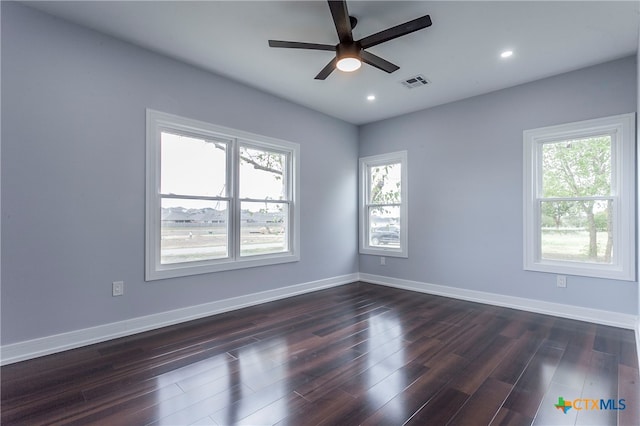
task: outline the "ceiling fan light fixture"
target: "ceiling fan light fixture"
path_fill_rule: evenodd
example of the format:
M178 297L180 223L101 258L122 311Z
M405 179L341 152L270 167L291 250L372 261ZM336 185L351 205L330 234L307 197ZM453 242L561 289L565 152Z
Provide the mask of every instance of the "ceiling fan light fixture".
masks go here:
M342 43L336 46L336 53L337 59L336 68L344 72L354 72L362 66L360 55L361 47L356 43L351 42L349 43Z
M362 63L358 58L352 57L344 57L337 60L336 66L340 71L347 72L351 72L355 71L361 67Z

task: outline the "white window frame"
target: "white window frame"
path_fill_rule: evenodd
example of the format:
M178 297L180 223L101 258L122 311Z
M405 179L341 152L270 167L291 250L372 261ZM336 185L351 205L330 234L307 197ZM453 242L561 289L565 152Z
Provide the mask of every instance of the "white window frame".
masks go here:
M524 152L524 270L603 278L635 281L635 176L635 113L619 115L523 131ZM540 223L541 219L540 202L542 198L542 145L564 140L583 138L607 134L612 135L612 186L614 234L613 259L611 264L541 259L541 240Z
M359 192L359 253L373 255L408 258L408 171L407 150L359 158L359 175L360 179ZM400 197L401 201L398 205L400 209L400 248L371 246L369 238L369 219L368 208L371 206L380 206L380 204L370 204L368 201L370 190L369 186L370 182L368 172L370 167L381 166L395 163L401 163L401 186Z
M146 115L146 198L145 249L145 280L147 281L269 265L300 261L299 190L299 144L229 128L153 110L147 108ZM161 233L161 131L170 131L195 137L208 138L225 141L228 145L229 153L227 159L227 181L230 186L228 197L216 197L228 201L229 217L228 231L229 253L227 258L170 264L161 264ZM240 203L245 200L239 198L239 145L285 153L288 159L286 174L289 212L289 232L287 236L288 252L240 257Z

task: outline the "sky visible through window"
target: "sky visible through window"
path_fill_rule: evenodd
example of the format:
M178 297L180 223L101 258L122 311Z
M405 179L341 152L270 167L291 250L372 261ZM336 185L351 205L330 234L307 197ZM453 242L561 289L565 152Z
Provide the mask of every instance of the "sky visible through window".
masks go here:
M161 165L161 193L166 194L214 197L225 197L227 189L225 185L226 175L226 156L224 144L191 137L163 132L162 136ZM277 179L273 173L255 168L251 165L245 163L241 167L241 183L243 187L252 188L248 196L253 197L259 194L266 194L270 196L283 193L283 179ZM189 200L164 198L162 207L183 207L190 208ZM261 206L256 203L246 204L249 209L259 210ZM270 199L280 199L274 197Z

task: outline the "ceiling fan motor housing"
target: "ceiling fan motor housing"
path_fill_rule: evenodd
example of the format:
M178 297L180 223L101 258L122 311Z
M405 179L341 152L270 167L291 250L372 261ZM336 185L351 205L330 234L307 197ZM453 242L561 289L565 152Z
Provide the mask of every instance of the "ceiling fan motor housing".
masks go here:
M346 58L350 57L360 59L360 55L361 47L359 42L355 41L350 43L349 42L341 43L336 46L336 55L338 59Z

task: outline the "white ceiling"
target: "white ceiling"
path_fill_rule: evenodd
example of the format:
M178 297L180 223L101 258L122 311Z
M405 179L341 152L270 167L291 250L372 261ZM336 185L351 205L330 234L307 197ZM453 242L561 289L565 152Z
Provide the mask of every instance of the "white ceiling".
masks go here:
M211 71L354 124L363 124L488 92L634 54L638 49L639 1L355 1L348 1L349 13L360 20L353 34L355 40L426 14L431 15L433 26L369 49L373 53L401 67L397 72L388 74L367 65L351 74L335 71L324 81L314 80L314 76L333 58L333 52L269 48L267 39L337 44L338 40L327 3L323 1L114 1L28 2L30 6ZM399 82L417 74L423 74L432 84L414 89L406 89ZM500 51L511 48L515 54L507 60L499 58ZM373 103L366 100L368 94L374 94L377 98Z

